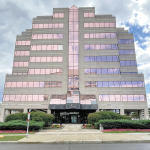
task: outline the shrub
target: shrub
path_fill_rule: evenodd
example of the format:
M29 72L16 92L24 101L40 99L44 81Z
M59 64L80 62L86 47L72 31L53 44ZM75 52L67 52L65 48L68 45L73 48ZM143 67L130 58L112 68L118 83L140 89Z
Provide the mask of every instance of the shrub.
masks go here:
M30 120L33 121L38 121L45 122L45 126L48 126L53 123L54 117L54 115L52 114L48 114L44 112L36 111L35 112L31 112L30 116ZM25 113L18 113L9 115L5 118L5 122L6 122L14 120L19 120L26 121L27 119L27 115L29 114Z
M43 112L37 111L35 112L31 112L31 120L34 121L41 121L45 122L45 126L50 126L50 124L52 124L54 119L54 115L52 114L48 114Z
M99 124L103 124L101 125L105 128L103 129L115 129L113 128L118 129L150 129L150 120L140 120L136 121L130 120L101 120L98 122L94 123L95 127L98 128L99 128Z
M4 122L0 122L0 130L27 130L27 121L18 120L14 120L12 121ZM36 130L40 130L38 129L44 128L42 127L46 124L44 122L40 122L30 121L29 124L29 130L31 131Z
M13 120L19 120L26 121L27 119L27 113L15 113L17 114L13 114L6 116L5 121L6 122Z
M114 120L121 119L126 119L130 120L132 119L128 116L121 115L113 112L107 111L100 111L102 112L97 112L89 114L88 117L88 123L91 124L95 124L93 123L100 121L98 120L111 119L116 119Z

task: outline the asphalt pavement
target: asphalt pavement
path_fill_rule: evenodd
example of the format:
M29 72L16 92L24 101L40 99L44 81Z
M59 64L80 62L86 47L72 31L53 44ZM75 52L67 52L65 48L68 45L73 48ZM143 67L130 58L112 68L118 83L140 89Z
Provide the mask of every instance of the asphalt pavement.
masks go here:
M150 143L115 143L113 144L0 144L0 150L150 150Z

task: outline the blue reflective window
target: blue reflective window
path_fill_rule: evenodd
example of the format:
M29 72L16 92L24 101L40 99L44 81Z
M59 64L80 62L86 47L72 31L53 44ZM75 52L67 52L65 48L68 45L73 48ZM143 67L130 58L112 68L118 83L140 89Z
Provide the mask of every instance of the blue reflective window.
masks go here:
M90 61L93 62L95 61L95 56L90 56Z
M125 61L120 61L120 66L125 66Z
M107 74L107 69L102 69L102 74Z
M98 81L97 83L97 87L104 87L102 85L102 81Z
M111 44L106 44L106 49L111 49Z
M84 45L84 49L86 50L90 50L90 46L88 45Z
M133 101L134 100L133 95L128 95L128 101Z
M126 61L126 66L130 66L130 61Z
M90 69L85 69L85 74L90 74Z
M138 81L138 87L144 87L144 82L142 81Z
M109 81L109 87L114 87L114 82L113 81Z
M104 50L102 49L106 49L106 45L101 45L101 49Z
M117 44L112 44L112 49L118 49L118 48Z
M97 56L96 59L96 61L101 61L101 57L99 56Z
M108 87L108 81L103 81L103 87Z
M124 50L119 50L119 55L124 55Z
M120 84L121 87L127 87L126 84L126 82L125 81L121 81Z
M94 45L90 45L90 50L94 50L94 48L95 50Z
M101 60L104 61L106 61L106 56L101 56Z
M91 69L91 74L96 74L97 72L97 70L95 69Z
M114 69L110 68L108 68L108 74L114 74Z
M120 69L116 68L117 69L113 69L114 74L120 74Z
M118 81L114 81L115 88L116 87L120 87L120 82Z
M139 95L134 95L134 101L140 101L140 99Z
M97 69L97 74L101 74L101 69Z
M107 61L113 61L113 57L111 56L107 56Z
M90 56L85 56L85 61L89 62L90 60Z
M126 81L126 86L128 87L132 87L132 82L130 81Z
M118 59L119 61L118 56L113 56L113 61L118 61Z

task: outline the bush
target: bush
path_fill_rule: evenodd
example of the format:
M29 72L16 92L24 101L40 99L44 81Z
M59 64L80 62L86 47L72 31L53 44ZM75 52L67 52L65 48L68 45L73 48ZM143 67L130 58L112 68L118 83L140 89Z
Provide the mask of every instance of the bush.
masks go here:
M105 128L103 129L150 129L150 120L140 120L136 121L130 120L101 120L101 121L94 123L94 124L97 129L99 128L99 124L103 124L101 125Z
M45 122L45 126L48 126L53 123L54 117L54 115L52 114L48 114L44 112L36 111L35 112L31 112L30 115L30 120L33 121L38 121ZM18 120L27 121L27 115L29 114L25 113L18 113L9 115L5 118L5 122L6 122L14 120Z
M37 111L35 112L31 112L31 120L34 121L41 121L45 122L45 127L50 126L51 123L52 125L54 118L55 118L53 114L48 114L43 112Z
M107 111L100 111L102 112L97 112L89 114L88 117L88 123L91 124L95 124L93 123L100 121L98 120L111 119L116 119L114 120L121 119L126 119L130 120L132 119L128 116L121 115L113 112Z
M5 122L11 121L14 120L18 120L27 121L27 115L29 114L25 113L15 113L17 114L12 114L5 117Z
M18 120L14 120L12 121L4 122L0 122L0 130L27 130L27 121ZM42 129L45 124L44 122L40 122L30 121L29 124L29 129L30 131Z

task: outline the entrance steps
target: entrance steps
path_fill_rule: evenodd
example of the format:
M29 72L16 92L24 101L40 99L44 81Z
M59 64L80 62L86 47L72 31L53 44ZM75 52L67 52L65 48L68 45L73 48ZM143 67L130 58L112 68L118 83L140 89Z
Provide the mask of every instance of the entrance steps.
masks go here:
M47 134L58 133L62 134L65 133L69 134L76 133L102 133L100 130L96 129L83 129L81 128L82 124L61 124L65 127L62 129L57 128L59 129L43 129L39 132L36 134Z

